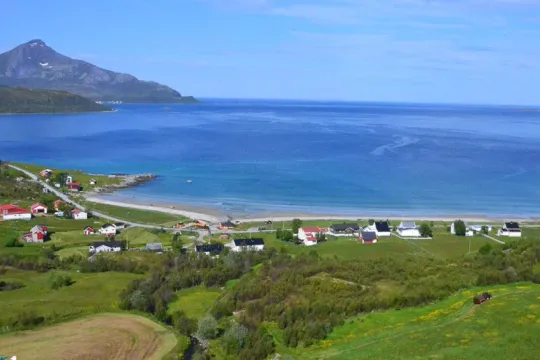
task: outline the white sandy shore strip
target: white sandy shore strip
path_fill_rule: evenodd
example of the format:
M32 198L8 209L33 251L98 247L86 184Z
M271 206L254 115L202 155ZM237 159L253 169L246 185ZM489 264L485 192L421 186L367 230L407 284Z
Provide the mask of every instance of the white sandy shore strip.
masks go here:
M299 218L303 220L345 220L356 221L359 219L382 219L406 221L438 221L451 222L457 219L461 219L470 223L501 223L504 221L535 222L540 222L540 219L534 218L509 218L482 216L475 215L435 216L388 216L361 214L355 216L345 215L318 215L306 213L270 213L254 216L246 216L232 219L241 223L252 222L264 222L270 220L274 222L289 221L295 218ZM155 204L142 201L114 201L101 198L93 194L89 194L85 196L87 201L121 207L160 212L183 216L193 219L198 219L210 222L218 222L227 220L228 218L225 214L217 210L208 208L185 205L158 203Z

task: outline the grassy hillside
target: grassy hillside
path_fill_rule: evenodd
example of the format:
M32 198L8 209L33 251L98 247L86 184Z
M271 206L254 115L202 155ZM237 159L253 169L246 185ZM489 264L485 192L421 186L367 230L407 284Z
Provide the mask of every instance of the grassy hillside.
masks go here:
M0 113L63 113L82 112L105 111L112 110L93 101L80 96L63 91L47 90L20 88L0 87Z
M293 359L347 360L351 359L494 359L536 359L540 345L540 338L536 335L540 329L540 307L537 302L540 297L540 286L532 284L521 284L474 289L462 292L446 300L424 307L367 314L348 321L342 326L338 327L324 340L307 349L303 348L292 349L284 347L280 341L282 333L271 324L268 328L278 342L278 353L289 355ZM474 305L472 301L473 293L489 290L494 295L493 299L481 305Z

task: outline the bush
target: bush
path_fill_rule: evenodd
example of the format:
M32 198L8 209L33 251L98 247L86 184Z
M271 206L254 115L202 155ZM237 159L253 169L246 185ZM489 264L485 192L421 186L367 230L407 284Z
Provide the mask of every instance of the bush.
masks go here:
M426 223L422 223L419 230L422 236L425 237L431 237L433 236L433 232L431 226Z
M218 324L216 319L212 315L207 315L199 321L198 325L197 336L202 339L208 340L212 339L216 337L218 333Z
M10 239L5 242L5 247L23 247L24 245L23 243L19 242L17 238L15 237Z
M237 354L243 347L248 337L249 333L247 328L241 324L236 323L232 326L224 333L223 340L223 344L225 348L229 354Z
M66 275L61 275L53 274L51 277L51 289L56 290L60 289L62 287L67 286L71 286L74 282L70 276Z
M0 281L0 291L8 291L18 289L24 287L25 285L19 282L16 282L8 283L4 281Z

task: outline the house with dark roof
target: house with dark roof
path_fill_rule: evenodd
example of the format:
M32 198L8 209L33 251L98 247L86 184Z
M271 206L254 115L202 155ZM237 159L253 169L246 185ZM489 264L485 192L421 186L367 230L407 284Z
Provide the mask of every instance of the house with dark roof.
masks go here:
M373 244L377 243L377 233L374 231L367 231L363 230L360 235L360 238L363 244Z
M196 252L198 255L201 254L207 255L207 256L220 254L223 250L224 246L220 244L204 244L202 245L196 245Z
M521 237L521 230L519 224L516 222L505 222L502 227L498 232L498 236L517 237Z
M124 243L120 241L107 241L103 242L95 242L91 245L89 247L89 252L93 254L96 254L102 252L121 252L124 248Z
M236 239L232 242L231 246L231 250L236 252L245 251L259 251L264 250L264 240L261 238L252 238L250 239Z
M230 230L234 229L235 225L234 223L230 221L228 221L220 223L219 228L221 230Z
M386 237L391 236L391 229L388 221L376 221L374 224L375 230L378 237Z
M118 230L126 228L126 224L122 222L116 222L116 223L112 225Z
M356 233L358 233L360 229L360 225L353 223L348 223L350 224L343 223L345 224L334 224L329 227L328 232L330 235L337 236L352 236Z

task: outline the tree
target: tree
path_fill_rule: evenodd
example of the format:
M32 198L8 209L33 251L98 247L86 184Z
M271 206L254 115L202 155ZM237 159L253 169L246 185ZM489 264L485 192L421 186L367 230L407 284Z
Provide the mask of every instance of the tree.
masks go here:
M419 230L422 236L425 237L431 237L433 236L433 232L431 227L430 225L426 223L422 223Z
M181 251L183 247L183 243L181 237L182 236L178 233L176 233L173 235L172 242L172 246L173 250L179 252Z
M486 255L490 253L492 248L491 244L487 243L486 244L479 248L478 252L483 255Z
M241 324L235 323L224 333L223 340L224 347L227 349L228 353L238 353L245 343L249 333L247 328Z
M461 220L456 220L454 223L454 227L455 235L460 236L465 236L466 234L466 227L465 223Z
M302 225L302 220L298 219L293 219L292 222L292 230L293 234L297 234L299 229Z
M368 221L369 225L373 225L375 222L375 220L373 219L369 219Z
M172 321L174 328L182 334L188 336L196 331L197 325L196 321L187 317L184 312L178 311L180 312L175 312L172 316Z
M289 242L293 241L294 237L294 235L292 231L286 230L282 230L281 235L281 240L284 241Z
M207 315L199 321L198 325L197 336L203 339L207 340L212 339L216 337L218 333L218 324L216 319L211 315Z
M481 232L482 234L486 234L486 236L489 232L489 230L487 226L485 225L484 224L481 228Z
M316 236L317 242L323 242L327 240L326 238L326 234L321 232L322 233L317 233Z
M55 174L52 179L53 182L60 183L61 185L65 185L65 182L67 178L68 174L69 173L63 172L59 172Z

